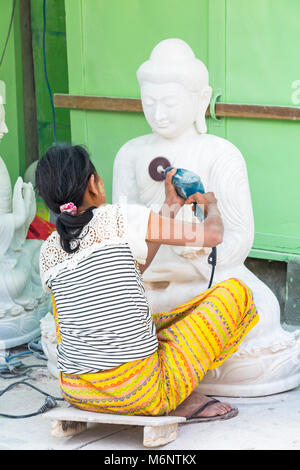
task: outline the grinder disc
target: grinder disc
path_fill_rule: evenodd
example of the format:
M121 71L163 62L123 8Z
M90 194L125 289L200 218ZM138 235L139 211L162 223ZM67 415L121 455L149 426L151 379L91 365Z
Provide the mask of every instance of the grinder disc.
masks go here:
M164 174L164 172L159 172L158 170L160 166L164 169L171 166L171 165L167 158L161 156L154 158L150 163L148 169L150 176L154 181L162 181L165 179Z

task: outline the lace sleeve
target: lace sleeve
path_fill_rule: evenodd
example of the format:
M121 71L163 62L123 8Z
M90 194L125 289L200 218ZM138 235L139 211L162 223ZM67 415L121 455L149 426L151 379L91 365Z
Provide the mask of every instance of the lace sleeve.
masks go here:
M51 292L51 287L50 278L51 268L57 265L60 261L60 248L57 244L57 237L56 232L53 232L47 240L42 244L40 252L40 274L42 286L45 292Z
M106 241L110 243L118 242L125 237L126 233L125 223L124 216L124 212L120 204L105 204L107 205L101 206L94 211L94 216L90 225L89 223L89 232L95 230L94 236L91 238L95 238L92 242L101 243ZM88 241L91 236L92 235L88 233L82 240L86 239L89 244L90 242Z
M124 210L124 219L126 231L127 240L132 252L134 258L137 262L141 264L145 264L148 254L148 246L146 242L146 238L148 230L148 224L150 212L150 208L139 204L129 204L123 206Z

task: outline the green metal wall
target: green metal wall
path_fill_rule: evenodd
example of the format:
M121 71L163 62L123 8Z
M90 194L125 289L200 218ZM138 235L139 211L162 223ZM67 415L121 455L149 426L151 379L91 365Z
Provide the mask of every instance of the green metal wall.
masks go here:
M221 101L239 103L285 105L291 106L295 80L300 80L300 63L298 59L298 19L300 15L300 2L296 0L187 0L151 0L65 0L69 78L69 94L78 94L127 97L139 97L139 90L136 78L136 71L139 65L148 58L153 47L162 39L176 37L185 40L208 67L213 88L221 93ZM298 215L299 193L298 189L300 128L298 122L227 118L219 121L208 120L209 132L227 138L240 149L246 160L253 203L256 232L252 256L282 260L300 256L300 219ZM72 111L71 116L72 141L87 145L108 189L108 201L111 196L112 166L115 156L120 147L131 138L148 133L150 129L142 114Z
M25 147L24 124L23 97L22 72L21 45L19 22L20 20L19 5L17 1L14 21L3 62L0 68L0 79L6 83L6 104L5 108L6 114L6 121L9 133L5 135L0 143L0 154L6 165L10 174L13 185L19 175L24 173L25 167ZM5 1L5 8L1 8L0 21L0 54L1 56L8 31L12 8L12 1Z
M9 132L2 140L0 144L0 154L7 165L13 184L19 175L23 176L26 168L24 117L23 98L21 41L20 24L20 9L19 1L17 1L13 25L2 67L0 69L0 80L6 81L7 103L5 107L6 113L6 120ZM43 0L31 0L32 38L34 65L34 74L38 125L39 155L34 155L32 159L37 159L53 142L52 116L49 97L44 75L43 55L42 50L43 24ZM65 27L65 12L63 0L47 0L47 16L46 50L48 76L53 93L68 93L68 76ZM71 138L70 133L70 119L69 110L55 109L56 120L57 140L70 142ZM0 55L3 49L8 30L13 2L12 0L4 0L5 6L1 9L0 22Z
M180 37L189 43L197 55L207 61L207 30L208 0L189 0L189 11L182 0L154 0L150 1L132 0L66 0L67 45L69 70L69 94L80 94L129 97L139 97L139 89L136 77L136 71L140 64L145 61L158 41L170 37ZM107 188L107 199L111 201L112 166L115 156L120 147L129 139L151 132L142 114L130 113L71 111L72 142L87 145Z
M229 102L294 106L292 98L294 91L292 87L295 81L300 78L299 46L298 48L300 4L299 0L253 0L249 1L227 0L226 7L225 35L226 39L225 46L226 67L224 73L225 100ZM300 219L298 210L300 199L298 178L300 167L299 153L300 137L300 122L250 119L227 119L225 125L225 137L240 148L247 162L255 219L255 235L254 248L262 250L256 255L270 257L270 251L273 258L286 259L293 253L300 254Z

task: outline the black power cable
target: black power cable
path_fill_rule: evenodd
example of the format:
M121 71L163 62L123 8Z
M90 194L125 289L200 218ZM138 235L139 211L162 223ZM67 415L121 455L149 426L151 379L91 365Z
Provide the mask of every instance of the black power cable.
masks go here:
M216 247L213 247L211 252L208 258L208 263L212 265L212 268L211 275L209 283L208 288L210 288L212 284L215 270L217 259L217 251Z
M22 419L32 417L41 414L50 409L55 407L56 405L56 401L51 396L47 396L44 404L38 411L30 414L24 415L14 415L4 414L0 413L0 416L6 418L18 419Z
M31 384L25 381L20 381L9 385L9 386L4 389L5 390L0 391L0 396L1 396L5 393L10 390L14 387L20 384L23 384L28 386L32 388L42 394L46 396L45 404L41 406L36 412L24 415L13 415L0 413L1 417L17 419L20 419L32 417L40 414L56 406L56 401L64 401L64 399L63 398L55 397L43 391Z

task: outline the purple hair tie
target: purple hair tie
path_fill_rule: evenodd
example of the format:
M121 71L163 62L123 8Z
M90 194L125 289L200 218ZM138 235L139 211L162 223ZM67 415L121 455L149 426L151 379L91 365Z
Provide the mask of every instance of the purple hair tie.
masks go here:
M69 203L64 204L60 206L60 211L62 212L66 212L72 215L76 215L77 213L77 207L73 202L69 202Z

